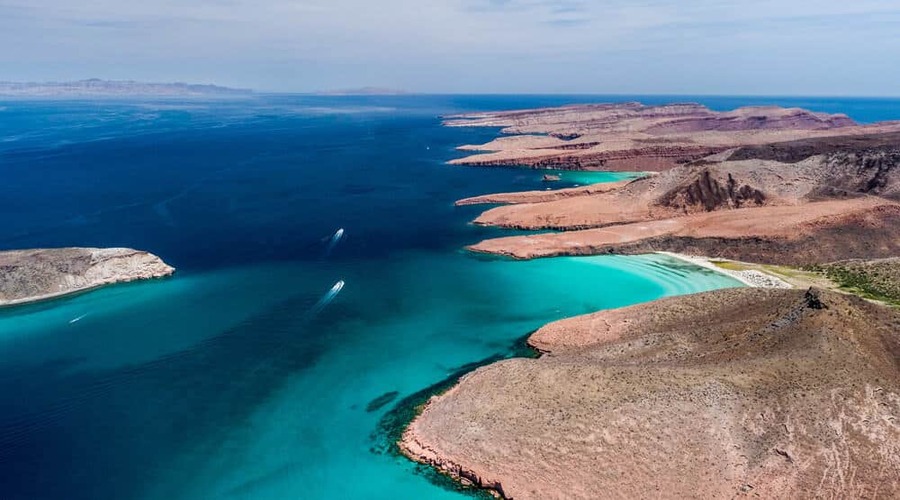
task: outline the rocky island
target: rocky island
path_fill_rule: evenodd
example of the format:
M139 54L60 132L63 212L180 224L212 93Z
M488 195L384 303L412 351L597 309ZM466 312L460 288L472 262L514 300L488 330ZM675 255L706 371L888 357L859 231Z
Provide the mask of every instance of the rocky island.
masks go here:
M468 247L470 251L521 259L557 256L673 252L742 277L749 287L678 297L557 321L534 332L527 342L541 357L497 362L465 375L452 389L431 398L397 443L406 456L504 498L788 498L869 498L900 496L900 313L900 260L900 123L857 124L845 116L774 107L715 112L694 104L651 106L629 103L455 116L448 119L448 126L501 126L508 135L482 146L464 146L480 153L451 163L476 166L513 165L536 168L658 171L633 181L548 191L491 194L459 200L458 205L498 204L475 219L475 224L549 232L489 239Z
M176 270L151 253L125 248L60 248L5 251L0 251L0 306L15 305L58 297L110 284L165 277L173 274Z

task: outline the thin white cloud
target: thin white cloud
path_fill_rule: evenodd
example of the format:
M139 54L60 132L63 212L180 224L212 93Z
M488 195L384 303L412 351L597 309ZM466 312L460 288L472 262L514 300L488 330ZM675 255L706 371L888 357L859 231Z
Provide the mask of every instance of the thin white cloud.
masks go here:
M691 91L798 93L897 93L892 83L900 75L883 62L900 59L900 7L895 0L857 0L853 2L827 2L820 0L759 0L752 3L733 0L441 0L369 0L143 0L135 3L116 0L0 0L0 79L47 79L91 76L172 80L200 79L268 89L296 90L373 85L440 91L570 91L574 92ZM831 70L835 67L880 74L877 79ZM782 73L759 77L767 66ZM758 77L747 86L748 74Z

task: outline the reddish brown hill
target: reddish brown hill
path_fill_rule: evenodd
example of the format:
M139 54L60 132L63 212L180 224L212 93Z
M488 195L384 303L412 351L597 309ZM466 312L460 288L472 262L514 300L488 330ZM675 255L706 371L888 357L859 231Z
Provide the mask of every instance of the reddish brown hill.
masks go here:
M404 435L401 445L408 455L514 499L589 498L895 498L900 490L900 314L854 297L816 291L734 289L676 298L575 318L543 328L531 340L549 353L537 360L515 359L484 367L464 377L455 388L433 399Z

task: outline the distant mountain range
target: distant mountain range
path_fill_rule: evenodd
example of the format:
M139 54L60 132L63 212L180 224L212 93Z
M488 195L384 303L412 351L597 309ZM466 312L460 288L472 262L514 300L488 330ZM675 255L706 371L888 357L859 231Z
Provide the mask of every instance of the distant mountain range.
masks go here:
M246 89L239 89L203 84L171 83L151 83L131 81L112 81L97 79L84 80L68 82L0 82L0 96L29 97L105 97L128 96L192 97L209 96L234 96L249 95L253 91Z

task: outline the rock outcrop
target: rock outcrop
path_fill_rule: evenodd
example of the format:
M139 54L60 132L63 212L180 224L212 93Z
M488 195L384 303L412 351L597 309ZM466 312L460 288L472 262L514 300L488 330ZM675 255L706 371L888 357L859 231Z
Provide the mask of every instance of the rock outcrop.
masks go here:
M0 252L0 306L18 304L47 299L111 284L163 277L173 274L175 269L165 263L158 257L147 252L123 248L100 249L96 248L60 248L5 251Z
M713 176L709 169L705 169L692 180L665 193L658 201L660 205L685 211L692 211L696 209L711 211L721 208L740 208L744 206L761 206L765 203L766 195L759 189L747 184L739 184L731 173L726 174L728 179L723 183Z

